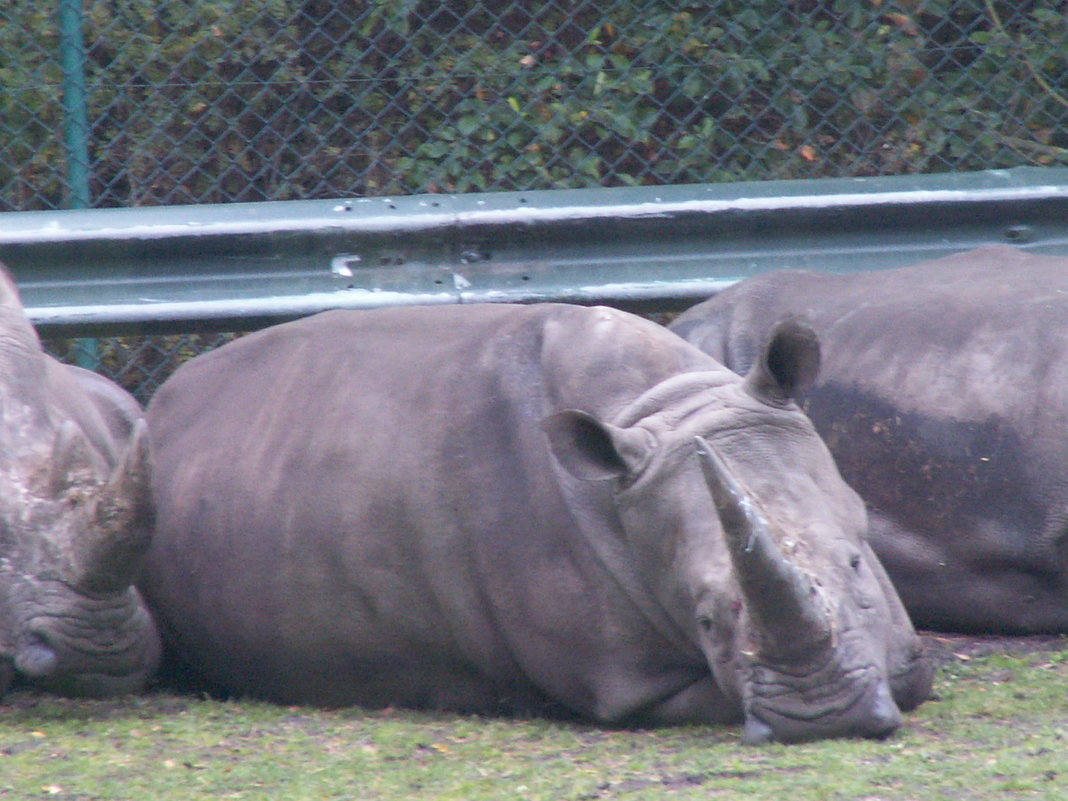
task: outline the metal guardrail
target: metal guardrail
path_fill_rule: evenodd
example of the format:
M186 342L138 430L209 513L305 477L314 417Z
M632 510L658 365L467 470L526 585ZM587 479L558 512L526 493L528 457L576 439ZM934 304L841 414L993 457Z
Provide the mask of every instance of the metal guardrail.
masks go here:
M1068 255L1068 168L1026 168L975 173L530 192L11 213L0 214L0 256L16 275L29 314L44 336L89 336L186 330L244 330L326 309L496 301L604 303L639 310L679 308L704 298L735 281L771 269L800 268L843 272L899 266L987 244L1009 243L1039 252Z

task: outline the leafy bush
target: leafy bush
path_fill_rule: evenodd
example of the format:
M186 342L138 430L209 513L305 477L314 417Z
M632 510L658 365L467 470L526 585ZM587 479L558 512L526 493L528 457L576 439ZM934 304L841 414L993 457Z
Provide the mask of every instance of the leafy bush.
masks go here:
M908 173L1068 162L1068 18L1059 0L996 4L990 0L910 0L858 3L841 0L726 0L690 5L653 0L572 0L533 4L507 0L378 0L360 4L329 0L162 0L86 0L86 28L94 205L104 206L499 189L527 189ZM43 208L62 203L63 156L55 23L38 5L21 3L0 12L0 109L0 208Z

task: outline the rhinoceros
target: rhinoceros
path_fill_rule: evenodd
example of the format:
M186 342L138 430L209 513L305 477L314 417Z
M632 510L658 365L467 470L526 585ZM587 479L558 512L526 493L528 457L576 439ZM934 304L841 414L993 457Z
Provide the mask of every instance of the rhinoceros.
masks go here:
M149 541L152 523L149 440L143 413L135 400L111 381L82 368L64 365L43 352L10 277L0 265L0 697L17 682L28 682L49 691L76 696L102 696L139 690L154 671L161 651L156 629L133 582Z
M554 305L487 305L328 312L249 335L184 364L158 391L146 412L153 442L158 523L141 582L170 650L222 691L285 703L427 707L475 713L565 713L617 725L743 721L746 741L888 735L930 690L931 670L907 615L866 542L863 504L841 479L825 447L789 395L811 373L819 346L801 328L776 331L768 353L744 380L655 323L609 309Z
M1009 247L987 247L903 268L843 275L785 270L747 279L683 313L670 328L736 371L746 371L760 356L760 344L780 320L804 319L818 334L824 353L819 379L801 396L803 406L828 444L844 477L868 503L872 543L917 626L944 630L1017 633L1068 632L1068 274L1068 259L1035 255Z

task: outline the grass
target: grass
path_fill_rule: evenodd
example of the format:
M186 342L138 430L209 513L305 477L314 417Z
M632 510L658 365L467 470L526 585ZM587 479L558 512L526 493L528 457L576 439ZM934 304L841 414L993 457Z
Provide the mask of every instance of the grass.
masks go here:
M688 728L624 731L538 720L505 720L397 711L323 710L248 702L222 702L164 693L108 701L78 701L22 692L9 696L0 706L0 799L138 800L245 799L376 801L380 799L535 800L567 801L736 798L805 801L832 799L1063 799L1068 766L1068 642L1058 649L945 659L936 684L936 698L908 715L905 728L887 742L835 741L789 746L741 746L738 728Z

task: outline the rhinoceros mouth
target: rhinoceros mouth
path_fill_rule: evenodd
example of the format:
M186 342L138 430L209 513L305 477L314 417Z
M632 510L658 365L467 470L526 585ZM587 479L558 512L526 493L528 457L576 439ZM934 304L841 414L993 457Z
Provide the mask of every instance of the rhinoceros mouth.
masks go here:
M867 665L845 668L831 661L820 669L804 673L760 664L752 665L746 689L745 712L747 722L745 736L747 742L764 742L770 740L789 742L836 737L860 737L882 739L893 733L901 725L901 715L888 683L876 666Z
M100 696L138 690L158 664L160 646L155 627L134 589L110 598L91 598L79 595L62 585L44 587L38 585L36 609L20 623L15 651L8 660L12 671L40 687L67 695Z

